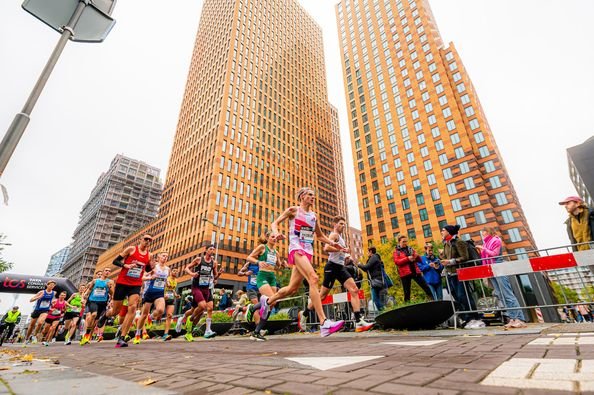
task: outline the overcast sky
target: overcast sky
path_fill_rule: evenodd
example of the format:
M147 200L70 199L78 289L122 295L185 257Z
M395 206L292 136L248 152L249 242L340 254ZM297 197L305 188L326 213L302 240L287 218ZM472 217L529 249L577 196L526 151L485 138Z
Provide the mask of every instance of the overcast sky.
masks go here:
M154 1L118 1L114 14L117 24L103 44L69 43L33 112L29 126L0 182L9 189L9 206L0 205L0 230L13 245L5 249L5 257L16 263L14 273L43 274L52 253L69 244L82 207L101 172L107 169L117 152L161 167L164 180L202 4L199 0ZM594 134L594 47L591 40L594 35L594 2L590 0L432 0L431 5L445 43L454 42L472 79L539 247L547 247L567 243L563 222L565 215L557 203L562 197L576 193L568 177L565 148L582 142ZM19 0L0 0L0 135L4 132L24 103L59 35L21 9ZM329 99L339 108L350 218L352 225L359 226L357 203L334 9L335 0L300 0L324 30ZM12 303L12 298L6 294L0 306L0 312Z

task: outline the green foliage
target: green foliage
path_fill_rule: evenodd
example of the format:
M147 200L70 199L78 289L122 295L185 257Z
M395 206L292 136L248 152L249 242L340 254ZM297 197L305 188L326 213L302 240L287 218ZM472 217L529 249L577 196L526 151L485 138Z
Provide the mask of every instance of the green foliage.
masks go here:
M4 241L6 238L5 234L0 233L0 272L4 272L12 269L14 265L12 262L7 261L2 257L2 253L4 249L5 245Z
M276 321L287 320L291 320L291 319L287 313L275 313L277 314L272 314L268 319L268 321Z
M554 281L551 281L551 285L554 294L559 304L571 303L575 303L579 302L579 296L577 292L573 290Z
M226 323L233 322L233 318L226 313L227 312L219 311L214 311L212 315L212 322L215 323ZM206 320L206 316L203 316L199 322L199 325L204 324Z

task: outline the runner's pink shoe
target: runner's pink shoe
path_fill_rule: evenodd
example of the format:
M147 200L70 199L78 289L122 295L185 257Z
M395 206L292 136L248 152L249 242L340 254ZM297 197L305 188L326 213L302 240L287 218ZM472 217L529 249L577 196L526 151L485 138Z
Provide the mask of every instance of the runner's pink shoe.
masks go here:
M341 320L342 321L333 321L329 319L326 319L323 324L323 325L320 326L320 331L321 337L326 337L336 332L340 331L343 327L345 322Z

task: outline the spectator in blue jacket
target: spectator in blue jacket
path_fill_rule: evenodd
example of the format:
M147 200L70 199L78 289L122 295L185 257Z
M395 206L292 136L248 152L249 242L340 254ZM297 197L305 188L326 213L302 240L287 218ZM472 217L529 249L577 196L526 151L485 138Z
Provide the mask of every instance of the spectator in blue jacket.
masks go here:
M427 283L433 295L433 300L442 300L443 296L441 276L441 272L443 271L443 266L437 256L435 256L432 243L425 243L425 253L421 258L421 262L418 262L417 264L422 273L426 283Z

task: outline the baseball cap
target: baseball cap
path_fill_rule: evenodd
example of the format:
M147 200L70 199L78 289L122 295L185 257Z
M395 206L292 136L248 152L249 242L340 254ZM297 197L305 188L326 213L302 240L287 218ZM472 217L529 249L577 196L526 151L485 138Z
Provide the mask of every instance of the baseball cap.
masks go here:
M575 202L580 203L584 201L579 197L577 196L569 196L564 199L564 200L559 202L559 205L564 205L569 202Z

